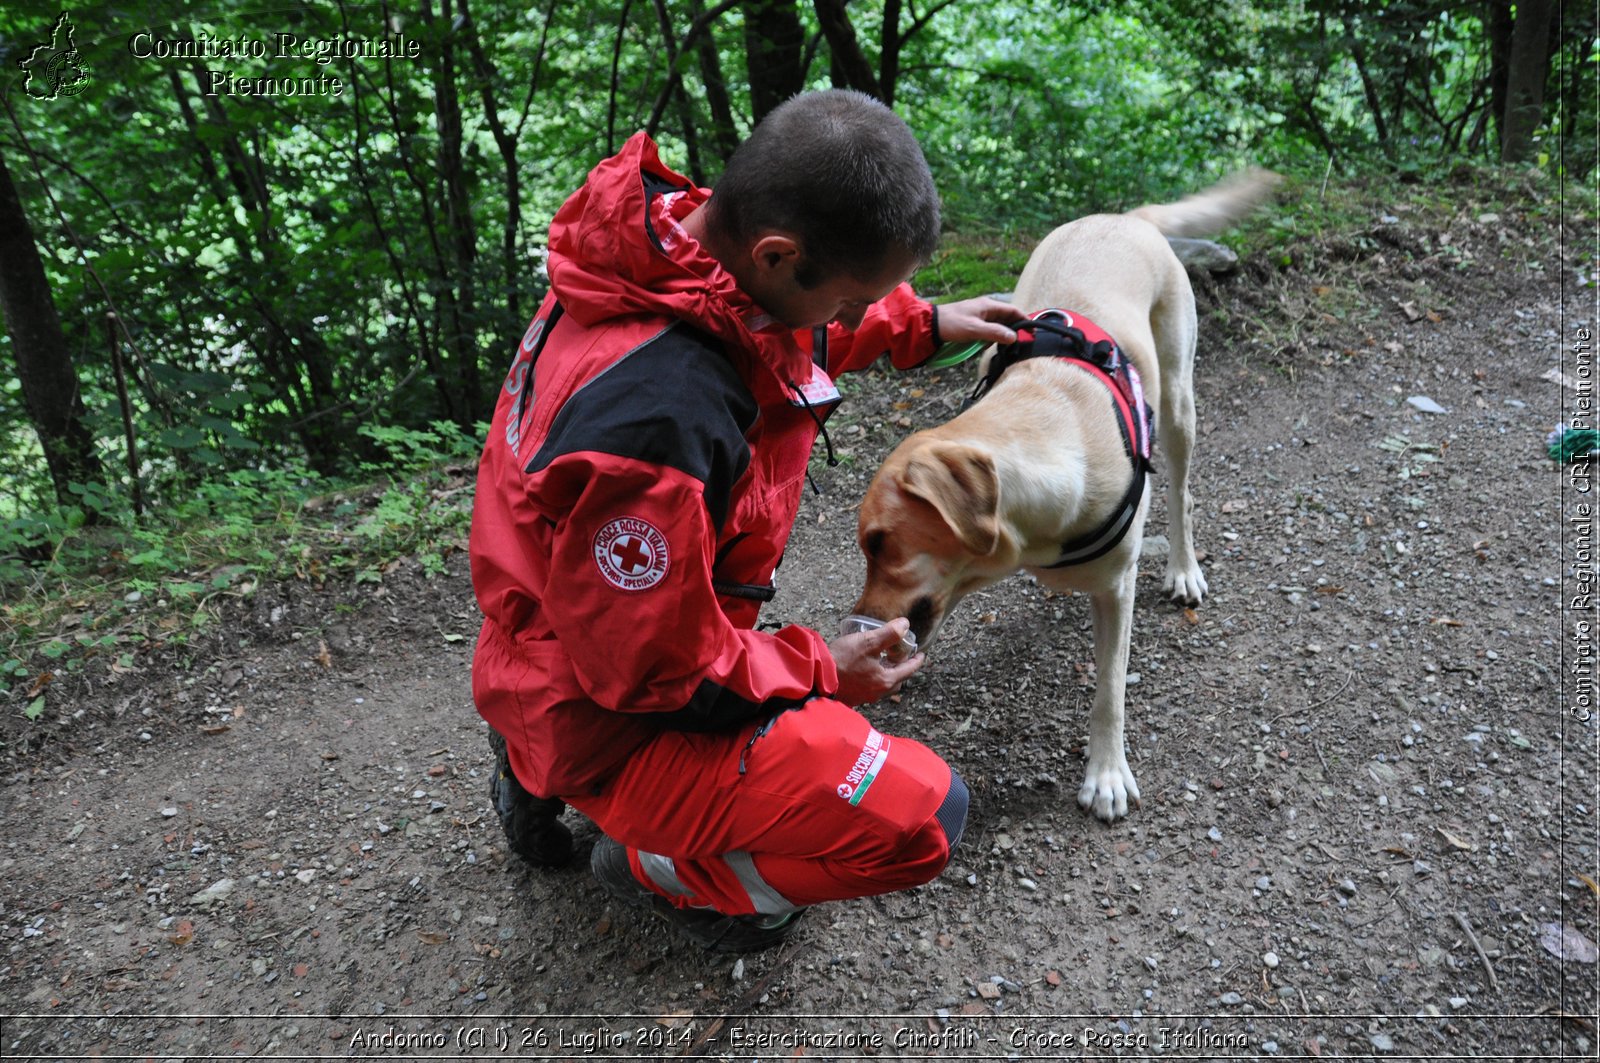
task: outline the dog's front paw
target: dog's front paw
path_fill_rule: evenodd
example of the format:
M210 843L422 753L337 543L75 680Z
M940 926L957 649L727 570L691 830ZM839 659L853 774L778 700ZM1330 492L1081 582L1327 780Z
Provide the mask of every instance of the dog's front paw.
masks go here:
M1163 590L1170 600L1192 607L1200 604L1208 590L1208 584L1201 567L1197 562L1185 568L1169 564L1163 580Z
M1091 761L1078 797L1081 806L1098 818L1110 823L1127 815L1131 803L1136 808L1140 801L1139 789L1123 755L1119 753L1115 758L1100 766Z

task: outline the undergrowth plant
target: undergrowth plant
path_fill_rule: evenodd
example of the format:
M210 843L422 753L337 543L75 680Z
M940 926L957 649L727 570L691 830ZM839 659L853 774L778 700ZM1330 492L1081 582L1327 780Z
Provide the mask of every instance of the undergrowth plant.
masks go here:
M330 580L381 581L384 569L401 556L414 559L429 576L443 571L447 554L460 545L470 521L471 478L484 425L472 436L447 423L436 423L424 430L369 424L359 430L382 457L366 460L353 475L333 480L297 463L194 480L163 492L164 503L135 518L131 504L96 484L74 493L78 503L0 525L0 695L20 696L23 713L35 719L44 711L44 690L57 673L74 671L92 658L113 653L124 668L130 655L154 644L181 643L214 621L223 599L247 597L265 582L300 581L321 585Z

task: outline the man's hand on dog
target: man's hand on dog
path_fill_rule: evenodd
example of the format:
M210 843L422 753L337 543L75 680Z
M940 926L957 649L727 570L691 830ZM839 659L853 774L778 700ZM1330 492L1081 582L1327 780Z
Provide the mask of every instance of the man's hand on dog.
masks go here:
M893 651L910 629L909 620L900 617L880 628L837 637L828 644L835 661L840 683L835 698L852 707L869 703L898 690L903 681L920 669L925 661L925 655L918 652L902 662L893 663L884 655Z
M1013 304L985 296L938 305L938 335L943 342L981 342L1005 345L1016 342L1016 334L1006 323L1012 322L1023 316Z

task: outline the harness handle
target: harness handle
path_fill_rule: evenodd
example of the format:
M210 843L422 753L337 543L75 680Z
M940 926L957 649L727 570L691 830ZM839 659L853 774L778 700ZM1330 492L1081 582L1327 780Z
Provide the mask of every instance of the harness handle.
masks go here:
M1045 310L1036 317L1022 318L1007 325L1019 334L1015 343L997 347L984 374L962 408L970 407L986 395L1007 369L1018 362L1034 357L1073 357L1113 373L1121 364L1115 344L1102 339L1091 343L1082 330L1066 322L1065 316L1061 311ZM1041 340L1036 337L1039 332L1051 333L1051 340ZM1036 338L1024 340L1020 337L1022 332L1032 332Z

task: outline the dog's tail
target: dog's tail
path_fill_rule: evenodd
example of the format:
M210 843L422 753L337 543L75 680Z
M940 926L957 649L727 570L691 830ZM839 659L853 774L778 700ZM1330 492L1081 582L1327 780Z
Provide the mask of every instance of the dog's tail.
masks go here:
M1252 168L1234 175L1205 190L1174 203L1144 205L1128 212L1132 216L1148 221L1169 237L1206 237L1218 234L1249 213L1269 196L1282 179L1276 174L1260 168Z

